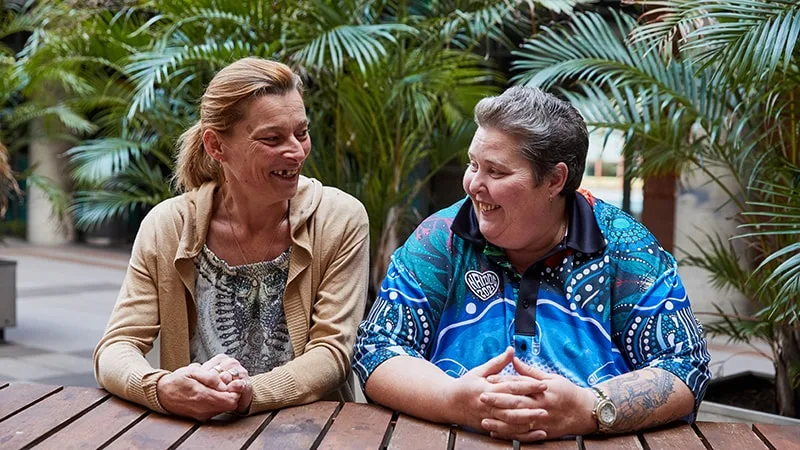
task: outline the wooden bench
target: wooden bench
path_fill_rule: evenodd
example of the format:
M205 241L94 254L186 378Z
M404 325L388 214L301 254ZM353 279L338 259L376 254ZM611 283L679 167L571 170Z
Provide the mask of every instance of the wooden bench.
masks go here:
M160 415L112 396L101 389L53 386L34 384L0 384L0 449L40 448L47 449L125 448L148 449L277 449L281 450L330 449L457 449L513 449L514 444L456 428L422 421L373 405L354 403L319 402L243 418L223 417L204 423ZM800 449L800 426L700 422L694 425L679 424L643 433L610 437L589 437L522 445L522 449L720 449L727 450L750 449Z

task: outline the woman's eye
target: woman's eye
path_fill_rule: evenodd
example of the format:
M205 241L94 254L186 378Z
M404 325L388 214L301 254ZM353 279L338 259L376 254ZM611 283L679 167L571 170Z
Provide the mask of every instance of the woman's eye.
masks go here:
M279 142L279 138L276 136L269 136L271 137L266 137L258 140L269 144L274 144L278 142Z
M477 171L478 167L477 163L473 161L471 161L467 164L467 168L473 171L473 172Z
M307 129L305 129L295 134L297 138L302 139L306 138L308 135L309 130Z

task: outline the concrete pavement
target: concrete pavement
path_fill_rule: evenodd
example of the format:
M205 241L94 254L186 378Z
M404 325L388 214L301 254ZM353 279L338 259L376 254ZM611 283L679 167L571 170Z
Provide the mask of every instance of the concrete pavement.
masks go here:
M48 384L61 384L77 386L97 386L93 376L92 355L94 347L102 335L124 276L129 257L128 251L102 250L84 246L36 247L22 243L8 241L0 247L0 258L17 261L17 326L5 330L6 341L0 344L0 381L32 381Z

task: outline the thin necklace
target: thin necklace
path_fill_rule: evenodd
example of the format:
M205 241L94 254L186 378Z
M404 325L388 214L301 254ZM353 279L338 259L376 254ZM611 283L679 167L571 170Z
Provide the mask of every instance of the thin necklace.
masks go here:
M227 221L236 244L242 258L244 264L249 264L248 260L238 239L231 221L231 214L223 197L222 201L226 214ZM285 213L279 221L276 227L277 229L266 247L264 254L258 262L265 261L271 247L280 231L280 227L284 220L288 217L289 211L288 205Z

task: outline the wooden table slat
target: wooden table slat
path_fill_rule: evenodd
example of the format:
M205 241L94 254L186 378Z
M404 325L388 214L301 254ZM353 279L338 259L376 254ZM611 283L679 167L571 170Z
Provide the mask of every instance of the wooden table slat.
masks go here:
M723 423L703 422L696 425L713 449L718 449L727 450L735 448L760 449L764 449L768 448L752 430L749 425L742 423Z
M791 449L796 450L800 445L800 426L767 424L754 424L754 428L765 437L774 448L778 450Z
M338 415L334 418L334 422L318 448L324 450L336 450L374 448L379 448L383 440L384 434L391 421L393 413L389 410L379 406L370 404L345 403Z
M670 449L695 450L705 450L706 448L702 441L690 426L686 425L677 427L673 424L666 427L648 431L642 433L645 441L651 450Z
M203 424L178 447L182 450L187 450L229 449L238 449L243 447L259 429L270 416L265 414L241 418L234 416L221 416Z
M587 450L641 450L642 448L640 441L636 435L621 435L619 436L589 436L583 438L584 448Z
M144 415L150 413L147 409L141 406L128 402L116 397L112 397L87 413L78 420L70 424L47 439L37 446L37 449L67 450L74 449L98 448L113 438L123 430L132 425Z
M388 447L391 450L419 450L438 449L445 450L448 446L450 432L450 428L447 426L424 421L419 419L401 414L398 419L394 429L390 443Z
M505 441L494 439L487 435L481 434L460 429L455 429L455 441L454 450L470 450L493 449L513 449L513 443L509 441Z
M580 447L575 439L566 439L564 440L555 440L523 444L520 445L520 449L533 450L578 450Z
M21 409L42 398L62 388L59 386L54 386L38 384L16 383L8 386L0 391L0 422Z
M198 422L173 416L167 416L156 413L151 413L112 442L106 449L167 449L176 443L196 426Z
M20 448L32 443L46 436L51 432L98 403L109 397L110 393L94 388L67 387L62 390L11 417L0 424L0 448L7 449Z
M283 450L305 450L311 448L339 405L339 402L322 401L311 404L288 408L278 411L275 416L266 427L247 449L268 449L279 448Z

